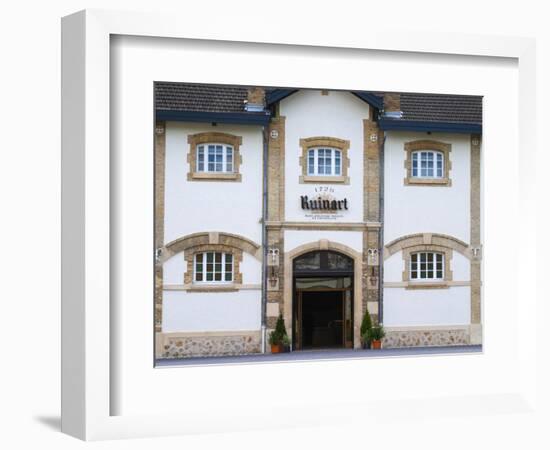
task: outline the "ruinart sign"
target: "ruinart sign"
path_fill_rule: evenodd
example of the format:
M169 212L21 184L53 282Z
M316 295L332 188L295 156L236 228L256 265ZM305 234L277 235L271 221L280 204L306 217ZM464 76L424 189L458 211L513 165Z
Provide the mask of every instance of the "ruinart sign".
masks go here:
M339 200L332 198L324 197L320 195L313 199L309 199L308 195L301 195L301 208L304 210L334 212L341 210L348 210L348 199L346 198Z

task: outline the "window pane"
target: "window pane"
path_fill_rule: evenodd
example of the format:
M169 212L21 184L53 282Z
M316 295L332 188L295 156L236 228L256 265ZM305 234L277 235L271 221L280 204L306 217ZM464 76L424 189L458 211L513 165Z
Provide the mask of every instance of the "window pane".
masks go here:
M207 272L206 275L206 281L213 281L213 273L211 272Z
M329 175L332 174L332 150L330 149L325 149L325 174Z
M327 257L327 269L332 270L353 270L353 261L349 258L344 255L337 253L332 252L328 252Z
M308 174L310 175L314 175L315 173L315 151L313 150L309 150L308 153Z
M335 151L335 167L334 174L337 175L341 175L341 152L339 151Z
M229 172L233 172L233 151L232 147L228 146L226 149L226 171Z
M215 159L214 146L208 146L208 171L212 171L211 172L215 171Z
M206 258L208 263L212 263L213 261L213 253L209 252L207 253L206 254Z
M318 174L324 175L325 173L325 154L324 149L319 149L317 150L318 154Z
M436 176L442 178L443 176L443 156L441 153L437 153L437 171Z
M320 269L320 252L312 252L299 257L295 261L294 266L295 264L295 270L316 270Z
M199 146L198 148L197 159L197 170L200 171L204 171L204 148L203 146Z

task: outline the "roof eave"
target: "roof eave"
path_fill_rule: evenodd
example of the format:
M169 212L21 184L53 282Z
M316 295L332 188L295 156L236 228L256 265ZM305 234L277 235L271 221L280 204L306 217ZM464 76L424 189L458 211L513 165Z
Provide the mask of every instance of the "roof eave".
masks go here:
M387 119L379 119L379 125L382 130L422 131L425 132L429 131L438 132L467 133L482 133L482 125L474 123L437 122L403 120Z
M268 125L270 118L270 114L248 113L234 113L212 112L182 111L174 110L156 110L156 120L188 122L209 122L251 125Z
M383 99L371 93L364 91L350 91L351 93L367 103L371 106L379 110L383 110Z

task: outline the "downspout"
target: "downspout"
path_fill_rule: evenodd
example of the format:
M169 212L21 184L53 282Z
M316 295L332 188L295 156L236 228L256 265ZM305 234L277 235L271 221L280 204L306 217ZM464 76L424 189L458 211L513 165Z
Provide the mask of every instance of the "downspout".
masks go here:
M266 318L267 296L267 231L268 195L267 191L268 181L268 125L263 125L263 163L262 186L262 262L262 277L261 300L261 349L262 353L266 353Z
M378 310L378 320L380 324L383 324L383 305L384 289L383 285L384 273L384 202L384 175L385 171L384 162L384 158L386 135L384 134L380 148L379 179L380 186L379 205L380 222L381 224L379 235L379 287Z

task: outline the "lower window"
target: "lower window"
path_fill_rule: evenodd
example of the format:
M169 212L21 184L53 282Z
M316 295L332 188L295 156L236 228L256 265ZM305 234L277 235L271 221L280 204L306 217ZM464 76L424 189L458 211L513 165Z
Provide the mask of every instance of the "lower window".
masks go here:
M201 282L216 283L233 282L233 256L231 253L215 252L204 252L195 254L194 258L194 281L199 283Z
M410 267L410 280L423 281L432 281L436 280L440 281L444 279L444 257L442 253L430 252L418 252L411 254Z

